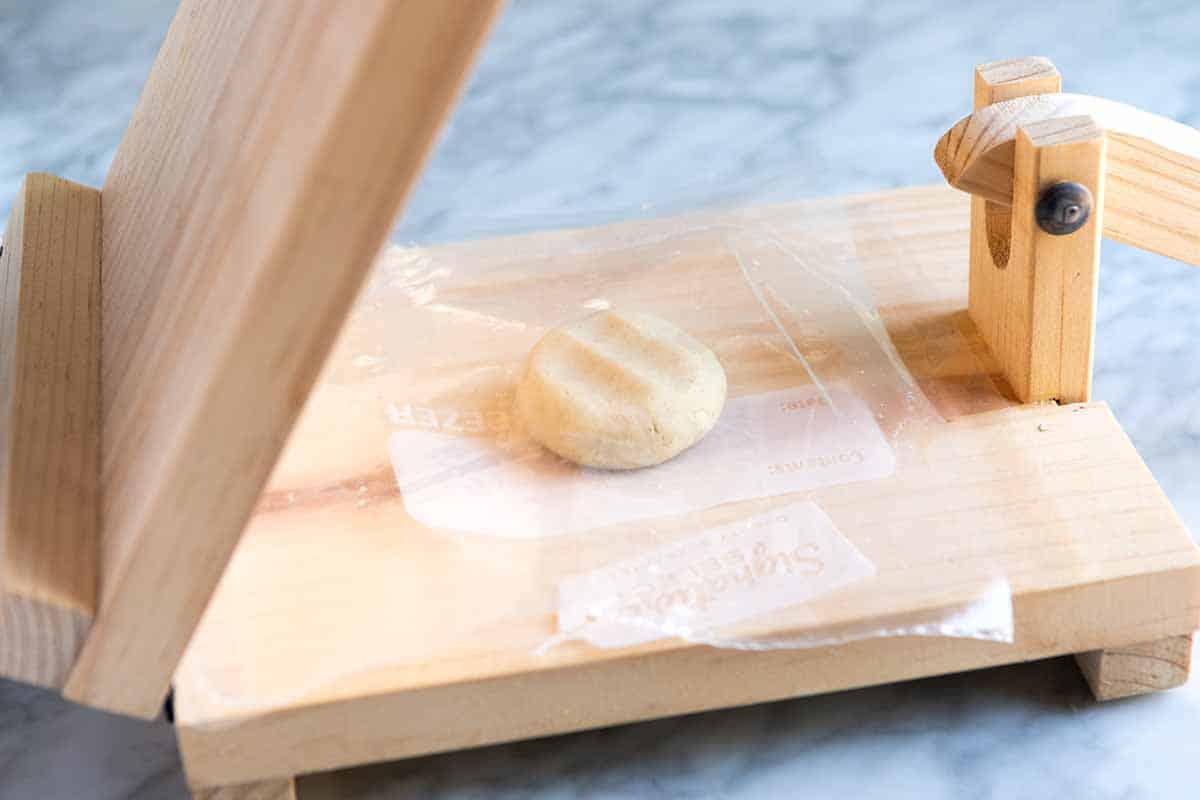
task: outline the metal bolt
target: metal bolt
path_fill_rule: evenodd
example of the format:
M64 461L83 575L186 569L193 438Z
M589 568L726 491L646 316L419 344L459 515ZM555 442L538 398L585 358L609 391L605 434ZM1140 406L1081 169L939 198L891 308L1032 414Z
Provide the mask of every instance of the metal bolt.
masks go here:
M1093 204L1092 196L1087 187L1075 182L1058 182L1043 190L1038 199L1035 209L1035 217L1040 228L1048 234L1058 236L1071 234L1083 227L1088 221Z

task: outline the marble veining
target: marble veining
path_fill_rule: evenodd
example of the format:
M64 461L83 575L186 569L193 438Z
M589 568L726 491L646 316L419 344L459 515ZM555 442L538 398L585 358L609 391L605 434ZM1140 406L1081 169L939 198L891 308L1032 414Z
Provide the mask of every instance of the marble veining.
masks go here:
M852 192L940 180L930 154L939 134L969 109L971 65L1024 53L1048 55L1064 73L1067 90L1099 94L1200 126L1200 6L1190 2L1045 3L1028 0L949 4L932 0L807 4L775 0L543 0L517 1L502 21L394 237L399 241L443 240L487 231L532 228L549 220L600 221L638 210L673 210L691 203ZM1072 664L1058 660L612 729L306 778L303 797L684 797L1168 798L1193 796L1200 757L1200 680L1164 695L1100 706L1091 703ZM0 0L0 215L5 215L23 172L45 169L95 186L101 182L173 9L172 0ZM1191 530L1200 529L1200 270L1106 242L1101 290L1095 391L1111 405ZM185 790L169 725L122 720L65 703L44 692L0 681L0 798L184 798Z

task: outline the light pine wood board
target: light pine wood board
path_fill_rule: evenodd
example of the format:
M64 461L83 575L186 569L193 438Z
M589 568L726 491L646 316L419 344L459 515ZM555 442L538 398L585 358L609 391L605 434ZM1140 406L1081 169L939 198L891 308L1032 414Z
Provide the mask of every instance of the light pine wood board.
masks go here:
M934 157L949 184L978 196L1006 205L1013 200L1015 138L1018 128L1036 122L1089 116L1107 135L1107 188L1104 223L1104 236L1193 264L1200 264L1200 130L1114 101L1085 95L1064 93L1031 95L1004 100L979 109L959 122L938 141Z
M375 307L369 291L347 328L176 675L177 730L189 778L198 787L240 783L457 748L1127 644L1191 632L1200 620L1200 553L1105 406L1017 406L966 317L968 200L947 187L932 187L751 212L786 229L789 220L823 221L840 208L854 233L860 265L900 354L948 421L906 456L927 464L881 480L816 491L821 507L879 569L877 577L771 618L772 632L914 618L965 602L997 571L1007 576L1014 592L1016 644L944 638L871 639L840 646L760 653L715 649L668 640L616 651L573 642L536 655L535 651L555 630L553 578L583 563L600 563L643 548L645 525L610 529L599 535L528 541L489 540L428 529L409 518L386 460L387 402L407 402L405 379L431 387L513 353L538 330L502 329L493 318L447 325L436 340L395 341L404 310ZM789 379L772 350L749 346L770 331L741 329L753 298L740 300L724 281L729 253L703 236L678 244L679 258L637 290L668 315L700 308L684 326L728 356L732 387L775 388ZM635 251L598 256L585 248L574 258L547 259L560 273L534 282L517 266L434 294L444 316L527 293L551 308L587 259L603 263L614 284L635 273ZM449 266L470 275L472 260L493 263L497 253L554 252L579 241L579 234L563 233L461 246L414 256L413 269ZM387 371L350 380L344 366L370 350L372 336L387 349L436 346L446 358L401 378ZM780 503L779 499L721 507L688 519L700 527ZM646 222L612 229L612 237L645 236L662 223ZM446 388L429 390L431 403L478 402ZM722 305L688 300L707 297L712 284ZM395 275L386 257L375 275Z
M102 394L100 613L64 690L67 697L91 705L147 718L158 712L172 673L360 285L418 172L500 2L496 0L463 3L303 0L185 0L176 15L103 187Z
M5 232L0 263L0 675L53 688L62 687L82 645L96 610L99 434L98 410L100 343L100 192L46 174L29 174L17 197Z

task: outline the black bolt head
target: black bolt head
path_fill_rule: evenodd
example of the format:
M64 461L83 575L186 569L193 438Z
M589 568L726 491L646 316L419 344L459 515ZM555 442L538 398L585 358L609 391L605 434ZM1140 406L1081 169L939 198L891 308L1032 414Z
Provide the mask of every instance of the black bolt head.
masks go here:
M1092 196L1087 187L1075 182L1058 182L1044 189L1039 197L1035 207L1035 217L1040 228L1048 234L1058 236L1071 234L1083 227L1089 219L1093 204Z

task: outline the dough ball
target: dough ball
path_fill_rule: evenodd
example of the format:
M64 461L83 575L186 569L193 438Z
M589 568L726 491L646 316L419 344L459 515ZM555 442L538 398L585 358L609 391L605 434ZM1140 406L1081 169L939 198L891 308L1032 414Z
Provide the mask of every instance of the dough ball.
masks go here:
M633 469L663 463L699 441L715 425L725 401L727 385L724 370L711 350L668 322L649 315L609 310L549 331L531 350L516 392L516 416L526 431L537 441L564 458L581 465L610 469Z

